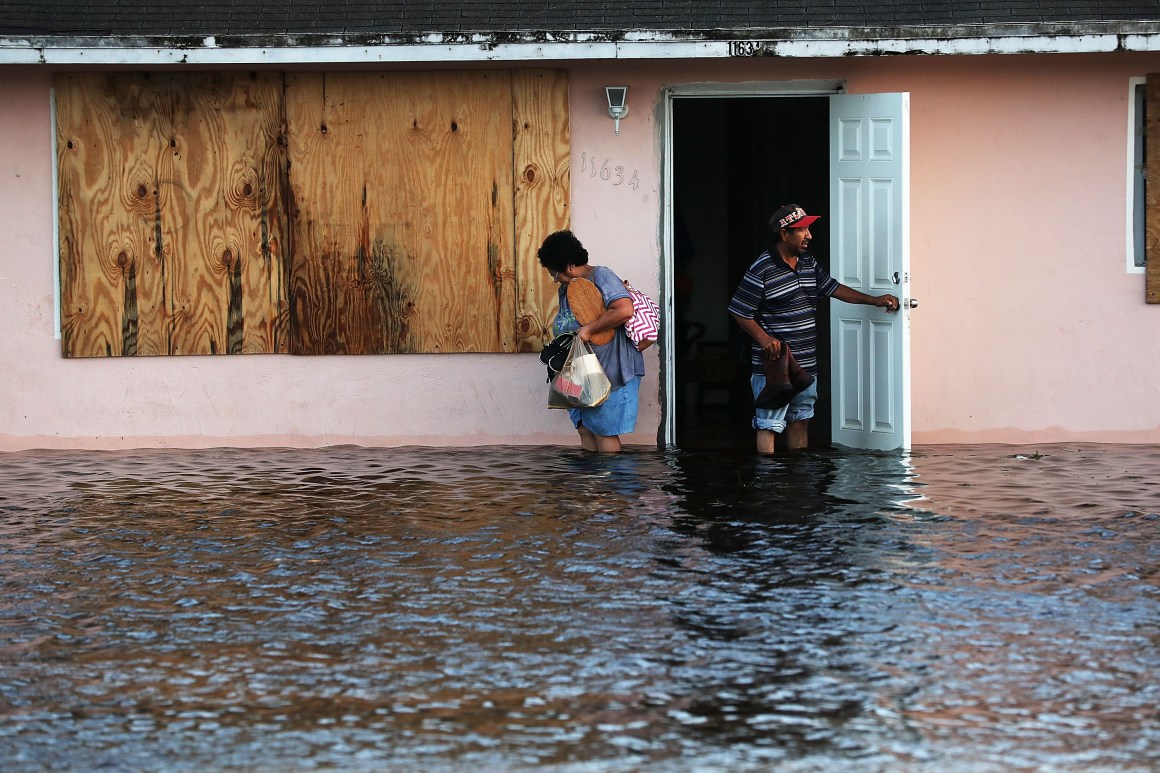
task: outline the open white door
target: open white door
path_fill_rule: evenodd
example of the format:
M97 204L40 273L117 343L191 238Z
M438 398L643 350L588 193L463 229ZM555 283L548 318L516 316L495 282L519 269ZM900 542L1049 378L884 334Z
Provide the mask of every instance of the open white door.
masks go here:
M832 442L849 447L886 450L910 447L909 282L909 93L830 95L831 275L843 284L873 296L891 292L900 298L902 309L890 315L878 307L847 304L831 298Z

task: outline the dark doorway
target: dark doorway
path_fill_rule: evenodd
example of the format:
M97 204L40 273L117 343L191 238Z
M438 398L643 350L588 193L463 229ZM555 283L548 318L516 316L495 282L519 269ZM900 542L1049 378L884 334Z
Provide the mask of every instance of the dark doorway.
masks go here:
M824 267L829 265L829 223L825 218L829 203L828 140L829 103L825 96L732 98L676 97L673 102L674 299L676 440L679 448L752 447L752 398L748 381L748 338L729 317L725 307L744 271L769 244L768 218L779 205L792 202L822 216L811 249ZM830 444L829 325L827 304L818 306L819 399L810 426L811 447Z

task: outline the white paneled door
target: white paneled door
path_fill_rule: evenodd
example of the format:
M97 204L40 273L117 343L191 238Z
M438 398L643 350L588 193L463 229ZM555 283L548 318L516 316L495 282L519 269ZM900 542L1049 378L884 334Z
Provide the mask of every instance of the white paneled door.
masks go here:
M903 307L892 315L877 307L848 304L831 298L832 442L849 447L873 449L897 449L910 447L910 394L909 329L911 309L909 265L909 93L843 94L830 96L831 275L843 284L871 295L891 293L900 298Z

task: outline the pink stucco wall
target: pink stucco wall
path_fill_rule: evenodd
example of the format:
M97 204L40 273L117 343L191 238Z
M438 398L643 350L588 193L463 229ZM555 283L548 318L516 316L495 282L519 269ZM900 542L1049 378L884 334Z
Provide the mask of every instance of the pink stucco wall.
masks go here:
M0 82L0 326L5 332L0 338L0 449L160 447L378 445L577 444L576 436L565 412L547 409L543 367L536 354L489 354L329 357L264 356L84 359L63 360L54 331L54 263L50 96L51 74L43 68L8 68ZM656 349L645 359L650 372L642 391L641 419L634 434L624 439L631 444L656 445L659 418ZM636 259L622 264L642 289L657 293L656 229L630 242ZM655 173L634 202L602 202L585 213L590 218L613 218L618 207L656 206ZM607 239L585 239L596 262L614 264ZM585 138L582 120L574 136Z
M659 104L661 87L672 84L843 79L850 93L911 92L911 252L912 294L921 303L911 316L912 414L914 444L989 442L1032 443L1067 441L1160 443L1160 358L1151 343L1160 331L1160 305L1145 305L1143 275L1126 271L1126 196L1129 78L1160 70L1160 55L1084 55L858 58L838 60L761 60L637 64L636 77L624 79L625 62L572 76L575 91L589 83L627 80L634 95L654 94ZM621 133L638 130L635 112Z
M914 443L1094 441L1160 443L1160 359L1150 344L1160 327L1160 307L1144 304L1143 277L1125 270L1128 78L1160 69L1160 56L1128 54L812 60L734 60L576 64L570 68L574 227L597 263L609 264L655 297L661 287L662 87L685 83L842 78L851 92L910 91L911 97L913 295L922 303L912 316L912 410ZM0 81L0 344L0 450L73 447L92 448L358 444L363 445L537 443L575 444L575 436L563 412L546 410L542 367L535 355L436 355L340 357L257 356L63 360L54 334L50 71L36 67L8 67ZM652 446L660 423L658 348L649 349L638 431L627 442ZM602 104L604 83L628 83L632 113L616 136ZM591 159L610 160L640 181L636 187L579 172Z
M1160 359L1151 343L1160 331L1160 307L1144 303L1144 276L1126 271L1128 79L1158 69L1158 56L1112 57L1062 56L932 60L912 78L912 263L915 296L922 301L912 320L914 442L1048 442L1053 441L1160 442ZM903 62L892 61L850 84L852 90L875 91L896 80Z

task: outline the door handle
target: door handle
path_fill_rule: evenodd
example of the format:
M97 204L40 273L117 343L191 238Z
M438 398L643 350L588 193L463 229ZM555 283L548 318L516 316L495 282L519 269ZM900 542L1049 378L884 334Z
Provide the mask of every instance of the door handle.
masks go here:
M909 308L913 309L918 307L918 301L913 298L908 299L904 299L902 304Z

